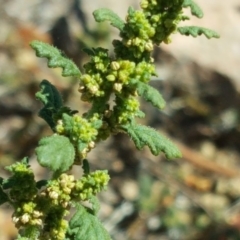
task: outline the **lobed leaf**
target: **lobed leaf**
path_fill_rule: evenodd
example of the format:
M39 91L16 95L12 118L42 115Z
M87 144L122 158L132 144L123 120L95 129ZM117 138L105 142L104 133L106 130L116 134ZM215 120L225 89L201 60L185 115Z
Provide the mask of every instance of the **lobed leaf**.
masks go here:
M106 21L110 21L111 25L112 25L117 28L121 31L123 30L125 22L124 24L124 22L118 15L111 10L106 8L102 8L95 10L93 13L93 15L95 19L95 21L100 22Z
M77 210L73 217L72 218L69 223L69 227L67 233L66 239L83 240L111 240L110 236L101 223L98 218L94 215L87 209L83 206L79 204L76 206Z
M55 122L53 118L53 115L62 107L63 103L62 98L60 94L54 85L52 85L49 81L45 80L43 80L40 84L40 91L36 93L36 98L41 101L44 105L44 106L39 112L39 116L45 120L53 130L54 126L55 128Z
M192 15L193 15L199 18L202 18L203 16L204 15L202 10L201 9L194 1L190 0L184 0L183 7L190 7Z
M218 38L220 37L219 34L218 34L214 31L206 28L194 26L188 26L184 27L178 27L178 29L177 29L180 34L188 36L191 35L191 36L196 37L202 34L204 34L208 39L213 38Z
M37 158L40 165L48 168L54 172L58 171L59 172L64 172L68 170L72 165L74 162L75 154L75 150L73 146L67 137L63 136L55 135L51 135L53 136L43 138L39 141L39 145L36 149Z
M3 179L1 177L0 179L0 205L4 204L4 203L9 201L8 195L3 191L2 186Z
M152 154L157 155L161 152L163 152L167 158L171 159L181 157L181 153L179 150L170 140L163 136L158 133L155 129L132 122L133 123L123 126L123 128L128 134L131 137L135 144L138 149L142 149L146 144L150 149L152 153Z
M63 69L62 74L62 76L66 77L69 76L79 76L82 74L81 73L77 66L70 59L66 58L62 52L58 49L46 43L44 43L40 41L35 40L30 43L30 46L36 51L36 55L39 57L48 59L48 67L52 68L56 68L59 67Z
M45 106L54 108L55 109L59 109L63 104L62 98L56 87L53 85L47 80L43 80L40 84L41 91L40 89L40 91L36 93L36 98L42 102Z
M161 94L156 89L145 83L138 81L137 84L137 89L136 89L139 95L141 96L147 101L151 103L152 103L153 106L158 108L160 109L164 108L165 104L165 100L163 99Z

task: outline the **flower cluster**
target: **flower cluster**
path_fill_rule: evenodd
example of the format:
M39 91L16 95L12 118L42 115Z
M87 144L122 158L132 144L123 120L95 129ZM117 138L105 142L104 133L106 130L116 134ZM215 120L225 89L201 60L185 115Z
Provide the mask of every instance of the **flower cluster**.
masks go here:
M157 76L151 55L154 44L159 44L162 42L169 42L169 35L176 31L178 23L186 18L182 12L183 0L177 0L168 2L160 0L142 0L141 5L142 10L135 10L130 7L128 13L124 26L120 32L121 40L114 40L113 44L116 57L110 58L107 49L99 48L94 48L88 52L91 56L90 62L84 65L85 73L80 78L80 91L82 95L82 100L92 102L97 102L100 98L105 97L105 103L109 102L111 96L115 95L114 99L115 103L112 108L108 108L106 111L111 114L111 117L103 115L102 119L106 124L106 130L108 133L116 130L116 126L120 126L129 122L139 115L139 109L140 105L137 96L137 84L131 84L131 80L148 83L152 76Z
M74 177L73 175L62 174L58 179L55 179L49 182L47 187L46 190L41 193L42 196L46 196L47 195L49 199L51 199L52 204L57 206L60 205L64 208L67 208L71 200L71 192L74 186L75 186Z
M79 199L84 201L90 199L90 198L106 188L107 185L110 178L106 170L101 171L99 170L89 174L85 174L81 179L76 182L73 195Z
M68 221L63 218L68 214L68 211L67 211L59 206L54 206L56 207L53 207L49 210L47 215L45 219L45 224L42 232L38 239L41 240L49 239L56 240L61 240L65 239L66 233L68 226Z
M7 170L13 173L13 176L9 178L6 187L8 184L11 189L9 195L12 201L13 202L17 202L30 200L34 198L37 193L36 183L34 179L34 174L32 170L29 165L25 162L24 161L22 162L18 162L8 167L6 167Z
M124 124L130 121L139 115L139 106L140 106L139 102L136 98L129 96L131 97L125 98L116 97L115 101L116 103L113 110L114 114L112 116L118 120L114 121L117 122L120 124Z
M176 32L179 22L182 21L189 19L188 17L183 14L182 8L184 0L165 1L163 0L142 0L141 3L141 7L150 25L151 26L155 29L155 33L151 38L153 42L154 43L158 45L162 42L168 43L171 42L170 35L175 32Z
M29 202L24 202L19 205L16 209L12 217L13 221L18 228L21 226L31 225L41 226L43 223L43 213L41 210L37 209L38 207L36 203L36 202L31 201Z
M91 149L95 147L95 142L98 136L98 130L102 125L102 121L98 119L100 118L98 114L94 114L91 119L86 119L77 115L70 116L66 114L63 114L62 120L59 120L56 126L56 131L58 134L67 136L76 148L78 152L78 155L81 156L81 159L86 157L86 155Z
M91 58L90 62L84 65L85 73L80 78L81 84L79 90L82 94L81 100L86 101L91 101L93 97L101 97L105 95L106 90L109 86L105 83L103 83L108 68L110 64L110 59L108 55L108 51L107 49L99 48L95 48L97 49L93 49L93 54Z
M110 178L107 171L96 171L88 174L84 174L79 180L75 179L73 175L62 173L59 177L48 182L47 186L37 194L32 197L31 201L22 201L15 204L15 209L12 218L17 228L30 229L34 227L37 229L44 229L38 237L41 240L45 239L64 240L68 224L68 223L64 218L69 212L69 208L72 202L90 200L92 196L93 196L105 189ZM13 169L24 169L19 163L10 167ZM23 194L27 194L26 190Z

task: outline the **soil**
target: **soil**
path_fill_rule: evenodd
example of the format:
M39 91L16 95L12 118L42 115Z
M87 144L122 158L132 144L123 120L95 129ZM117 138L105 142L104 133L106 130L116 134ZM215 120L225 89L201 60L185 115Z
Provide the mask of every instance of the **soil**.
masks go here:
M88 157L93 169L108 169L111 176L110 184L107 191L99 195L101 202L100 218L114 240L213 240L240 240L240 149L240 123L239 118L240 94L240 33L239 29L240 3L236 0L223 1L211 0L198 1L205 14L203 19L194 19L182 25L198 25L213 29L221 35L220 39L208 40L201 36L197 38L187 37L176 34L172 37L172 43L155 49L154 54L158 76L151 82L163 95L167 103L166 109L159 111L142 102L142 108L146 113L146 118L141 122L153 127L172 140L181 149L183 157L172 161L165 159L163 155L154 157L147 148L137 151L128 136L119 134L100 144ZM81 67L88 57L80 50L85 46L103 46L111 49L112 36L117 37L117 32L106 24L95 25L90 12L100 7L110 7L123 18L129 5L138 7L138 1L134 0L76 1L0 0L1 22L0 53L0 176L7 177L6 166L28 155L38 180L49 175L36 162L34 150L42 136L50 135L51 131L37 115L41 104L35 100L35 94L42 79L48 79L60 89L67 104L72 108L84 112L89 105L79 103L78 84L76 79L62 79L59 69L48 69L45 60L37 59L29 44L30 40L37 39L50 43L60 48ZM0 240L16 239L16 230L11 222L11 211L9 206L2 205L0 211ZM72 170L75 175L80 175L77 167Z

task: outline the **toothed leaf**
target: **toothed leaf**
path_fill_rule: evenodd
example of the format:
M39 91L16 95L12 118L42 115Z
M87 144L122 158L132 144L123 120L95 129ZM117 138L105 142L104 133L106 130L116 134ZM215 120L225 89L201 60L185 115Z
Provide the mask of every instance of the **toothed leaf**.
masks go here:
M208 39L213 38L218 38L220 37L219 34L218 34L214 31L206 28L194 26L188 26L184 27L180 27L177 29L180 33L180 34L188 36L190 35L194 37L196 37L202 34L204 34Z
M190 7L192 15L193 15L199 18L202 18L203 16L204 15L202 10L201 9L194 1L190 0L184 0L183 7Z
M156 89L145 83L138 81L136 85L138 94L144 98L147 101L151 103L152 103L153 106L158 108L160 109L164 108L165 104L165 100L163 99L161 94Z
M102 9L95 10L93 13L93 15L95 19L97 22L110 21L111 25L112 25L120 30L120 31L123 30L124 25L124 21L115 13L111 10L106 8L100 8Z
M135 145L139 150L143 148L144 146L148 146L151 150L152 154L157 155L161 152L163 152L167 158L171 159L173 158L177 158L181 157L181 153L179 150L170 140L163 136L158 133L155 129L132 122L131 124L123 126L123 128L128 134L132 139L134 141Z
M37 40L30 42L30 46L36 51L36 55L39 57L48 59L48 66L51 68L55 68L59 67L63 69L62 74L62 76L66 77L69 76L80 76L81 74L80 70L78 68L70 59L66 58L62 52L58 49L46 43L40 42L42 41L35 41Z
M48 81L47 80L43 80L40 84L40 91L36 93L36 98L41 101L44 105L42 109L39 112L39 116L45 120L53 130L55 126L55 122L53 118L53 115L57 113L58 110L62 107L63 103L62 98L60 94L54 85L53 85Z
M73 146L67 137L63 136L55 135L51 135L53 136L43 138L39 141L39 145L36 149L37 158L40 165L48 168L54 172L58 171L61 172L67 171L72 165L74 161L75 154L75 150Z
M79 204L77 206L77 210L73 217L72 218L69 223L69 227L66 235L67 239L82 240L111 240L111 238L107 231L105 229L102 224L96 216L92 214L90 209L88 209L83 206Z

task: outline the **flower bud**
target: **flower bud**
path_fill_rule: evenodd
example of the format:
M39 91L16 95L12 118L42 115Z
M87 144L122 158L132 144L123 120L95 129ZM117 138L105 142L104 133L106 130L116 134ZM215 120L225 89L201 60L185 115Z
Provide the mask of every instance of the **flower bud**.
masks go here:
M59 195L57 192L53 191L49 192L49 197L52 199L58 199Z
M149 51L149 52L153 50L153 46L152 42L147 42L145 45L145 50Z
M34 210L33 212L33 216L34 218L38 218L43 215L42 214L42 213L36 210Z
M112 70L118 70L120 68L120 64L118 62L114 61L110 63L112 64L110 65Z
M113 87L115 91L116 90L118 92L120 92L122 89L122 84L120 83L115 83Z
M92 141L89 143L89 146L92 150L95 146L95 143L96 142Z
M19 222L19 218L15 216L12 218L12 220L15 224Z
M29 214L25 213L21 218L21 222L24 224L25 224L29 222L30 218Z
M110 74L108 75L107 75L106 79L109 81L115 81L116 77L114 75Z
M90 92L93 94L96 94L98 91L99 90L97 86L93 86L90 88Z
M148 1L146 0L142 0L144 1L141 1L140 5L142 9L146 9L148 6Z
M37 225L42 226L43 222L42 219L32 219L30 222L31 225Z

